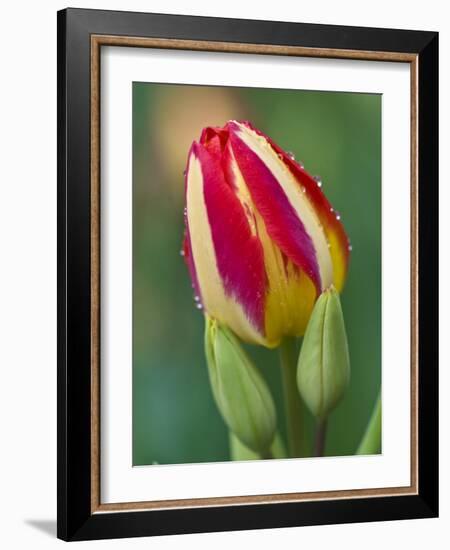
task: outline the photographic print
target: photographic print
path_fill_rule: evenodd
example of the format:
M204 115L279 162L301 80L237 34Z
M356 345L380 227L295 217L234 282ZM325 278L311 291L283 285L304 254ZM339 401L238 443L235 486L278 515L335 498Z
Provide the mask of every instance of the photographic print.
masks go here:
M379 454L381 449L381 94L321 91L163 84L132 82L133 165L133 466Z

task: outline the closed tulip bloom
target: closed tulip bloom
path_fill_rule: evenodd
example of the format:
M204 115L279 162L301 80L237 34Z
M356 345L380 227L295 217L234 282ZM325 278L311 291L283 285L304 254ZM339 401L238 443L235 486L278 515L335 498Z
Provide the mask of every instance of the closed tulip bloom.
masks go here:
M223 128L205 128L199 141L192 144L189 154L185 179L186 191L186 233L183 250L199 305L212 317L231 328L243 341L273 348L286 336L301 336L304 332L314 304L320 293L332 285L338 290L342 289L346 277L349 255L349 243L341 222L320 188L319 182L306 172L301 165L266 136L246 122L229 121Z
M332 287L321 294L316 303L310 318L305 334L298 361L297 376L297 383L300 394L313 415L320 419L324 420L340 401L348 385L350 377L350 363L347 339L343 315L339 298L337 291Z
M276 427L276 410L270 391L265 381L249 357L232 331L206 316L205 337L205 352L213 396L223 419L231 431L243 444L254 452L266 455L271 447L274 439Z

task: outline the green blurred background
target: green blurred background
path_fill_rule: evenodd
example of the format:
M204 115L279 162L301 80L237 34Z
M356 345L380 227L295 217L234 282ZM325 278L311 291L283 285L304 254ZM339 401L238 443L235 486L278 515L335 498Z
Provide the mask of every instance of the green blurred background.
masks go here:
M381 96L370 94L133 83L133 464L210 462L230 460L227 431L213 401L203 353L203 316L195 307L189 276L180 253L183 231L184 186L183 175L189 146L205 126L222 126L228 119L249 120L302 162L310 173L322 176L324 192L339 212L353 246L349 274L342 298L349 343L352 373L350 386L343 400L330 417L326 449L326 455L352 455L364 431L381 384ZM276 402L280 430L285 435L280 373L277 352L254 347L247 347L272 389ZM307 416L307 436L311 441L313 428L312 418Z

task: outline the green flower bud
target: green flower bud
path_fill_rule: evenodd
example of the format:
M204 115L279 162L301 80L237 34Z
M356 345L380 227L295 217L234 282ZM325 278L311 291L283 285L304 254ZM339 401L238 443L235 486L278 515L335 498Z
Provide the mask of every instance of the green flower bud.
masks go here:
M349 382L350 374L350 364L347 340L342 310L338 292L332 287L322 293L315 305L306 330L298 362L297 381L299 392L313 415L320 419L325 419L342 397Z
M276 415L274 403L267 385L231 330L206 316L205 343L205 349L210 381L214 398L221 414L228 427L239 439L249 449L263 456L268 454L274 437L276 426Z

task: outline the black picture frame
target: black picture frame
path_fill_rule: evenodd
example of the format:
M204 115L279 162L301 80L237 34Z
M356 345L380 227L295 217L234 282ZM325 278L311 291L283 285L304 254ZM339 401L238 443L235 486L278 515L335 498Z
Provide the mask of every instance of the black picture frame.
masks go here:
M58 362L58 537L65 540L79 540L267 528L434 517L438 514L438 145L438 33L430 32L291 23L77 9L58 11ZM418 494L370 498L352 498L291 502L93 513L91 501L93 479L91 447L91 355L91 188L91 35L105 35L321 48L352 51L409 53L417 56L418 99L417 110L418 142L418 364Z

